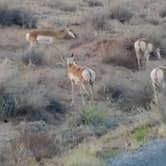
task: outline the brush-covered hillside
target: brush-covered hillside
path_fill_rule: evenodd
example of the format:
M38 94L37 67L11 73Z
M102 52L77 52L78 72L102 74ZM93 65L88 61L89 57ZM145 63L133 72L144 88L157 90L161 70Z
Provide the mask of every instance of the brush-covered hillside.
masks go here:
M159 97L160 101L159 105L154 102L153 97L153 91L150 76L152 69L160 65L166 65L166 0L130 0L0 0L0 166L109 166L109 158L117 156L123 152L136 150L140 145L156 139L166 137L166 127L165 123L166 109L166 88L160 88ZM74 86L75 102L71 107L72 93L71 83L67 74L67 58L73 53L78 65L88 67L95 71L96 75L94 86L94 102L84 93L85 104L83 104L79 85ZM53 44L44 44L36 43L32 48L26 38L26 34L35 29L51 31L56 31L64 30L66 27L72 30L77 37L56 39ZM138 70L137 58L134 48L134 42L143 37L157 48L160 48L161 57L160 61L154 52L151 57L147 66L143 58L142 69Z

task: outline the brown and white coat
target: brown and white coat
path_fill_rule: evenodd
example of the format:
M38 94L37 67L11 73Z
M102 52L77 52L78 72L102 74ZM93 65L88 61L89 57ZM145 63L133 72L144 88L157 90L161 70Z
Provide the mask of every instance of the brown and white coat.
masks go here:
M64 28L64 29L58 31L54 31L39 29L33 30L27 33L26 35L26 39L29 43L31 47L35 45L36 44L52 44L54 43L54 39L73 39L77 37L77 36L73 31L73 30L68 28Z
M82 90L84 90L90 96L92 101L94 100L94 86L96 75L94 71L90 68L84 67L77 64L76 64L73 53L72 56L68 58L67 59L67 70L68 76L71 82L72 90L72 98L71 105L75 104L74 103L74 96L75 98L74 91L74 85L78 85L80 87L80 91L82 99L82 103L85 104L85 103Z

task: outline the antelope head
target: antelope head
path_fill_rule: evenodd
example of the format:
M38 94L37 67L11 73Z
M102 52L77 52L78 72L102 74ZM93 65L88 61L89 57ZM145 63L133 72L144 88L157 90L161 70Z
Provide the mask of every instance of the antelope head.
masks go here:
M65 27L64 31L65 29L65 38L70 38L74 39L78 37L76 33L70 28L69 27Z
M72 52L71 56L67 57L67 62L68 66L70 64L76 64L76 62L74 54Z

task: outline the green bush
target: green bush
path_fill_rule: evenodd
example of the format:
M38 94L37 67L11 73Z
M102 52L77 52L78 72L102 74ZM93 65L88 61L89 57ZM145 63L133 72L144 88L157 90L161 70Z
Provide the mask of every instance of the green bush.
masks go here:
M150 126L149 125L146 125L139 127L133 130L135 131L132 131L132 137L138 142L143 142L144 141L146 136L150 130Z
M98 126L100 124L104 124L104 123L108 118L108 108L104 107L106 106L101 105L97 105L97 106L90 107L84 110L81 114L81 120L84 125L91 125Z

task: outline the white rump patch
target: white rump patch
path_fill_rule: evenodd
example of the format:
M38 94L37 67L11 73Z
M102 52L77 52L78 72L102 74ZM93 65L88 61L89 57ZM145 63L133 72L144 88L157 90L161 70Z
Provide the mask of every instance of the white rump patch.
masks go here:
M42 36L40 34L37 38L37 42L40 44L52 44L53 42L53 37L46 36Z
M26 35L26 39L28 42L30 34L29 31Z
M82 74L83 77L86 82L91 82L89 81L95 82L96 75L94 71L92 69L88 68L84 70Z

